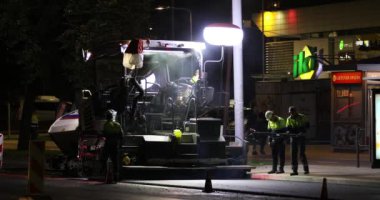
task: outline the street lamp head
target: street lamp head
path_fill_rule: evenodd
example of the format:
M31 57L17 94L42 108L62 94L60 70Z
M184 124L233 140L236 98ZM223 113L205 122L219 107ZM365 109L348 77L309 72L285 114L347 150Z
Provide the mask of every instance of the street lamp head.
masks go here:
M242 41L243 37L243 33L242 29L237 26L233 24L227 23L215 23L209 25L204 28L203 33L203 34L205 41L213 45L231 46L239 44Z
M171 8L168 6L159 6L154 9L156 10L166 10Z

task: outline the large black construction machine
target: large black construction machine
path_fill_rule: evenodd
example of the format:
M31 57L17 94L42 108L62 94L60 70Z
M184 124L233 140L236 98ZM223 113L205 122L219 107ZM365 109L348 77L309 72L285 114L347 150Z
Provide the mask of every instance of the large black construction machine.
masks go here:
M159 173L166 169L166 174L170 171L179 171L183 176L186 169L194 175L197 170L227 170L219 174L232 175L231 170L240 171L234 175L242 178L250 168L246 163L247 142L240 138L223 135L222 116L215 112L214 99L214 88L208 85L204 75L203 59L204 43L196 42L166 41L160 40L143 40L143 51L133 59L141 59L142 65L131 70L125 64L126 50L132 41L124 41L116 44L103 55L101 50L93 51L84 51L84 59L94 68L96 83L96 89L83 89L79 95L78 104L78 109L64 115L53 123L49 130L52 139L66 156L65 168L77 168L81 171L91 171L99 159L105 139L100 137L105 119L105 113L109 108L117 111L116 119L122 126L124 133L121 152L122 168L123 177L132 177L137 178L148 175L153 179L154 170ZM137 80L138 86L131 82Z

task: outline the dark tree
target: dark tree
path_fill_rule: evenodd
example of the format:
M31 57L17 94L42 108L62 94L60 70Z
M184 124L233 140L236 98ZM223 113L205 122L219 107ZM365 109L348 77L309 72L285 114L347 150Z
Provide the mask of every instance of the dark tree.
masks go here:
M0 4L0 48L5 50L0 55L0 65L2 69L0 76L0 89L8 102L19 97L24 99L22 118L20 124L18 150L27 150L30 132L30 123L35 97L38 94L48 93L63 98L71 97L75 89L86 87L92 83L92 75L82 60L82 49L90 49L98 47L109 41L135 37L144 37L148 22L150 9L149 0L135 0L131 1L115 0L105 1L77 0L4 0Z

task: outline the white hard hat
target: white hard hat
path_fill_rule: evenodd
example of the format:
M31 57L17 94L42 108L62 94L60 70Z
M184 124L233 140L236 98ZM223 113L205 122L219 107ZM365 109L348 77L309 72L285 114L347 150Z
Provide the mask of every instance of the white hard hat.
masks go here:
M114 110L112 109L110 109L106 111L106 119L109 120L115 120L115 119L117 112Z
M267 112L266 110L265 117L267 120L271 119L273 115L273 111L268 110Z

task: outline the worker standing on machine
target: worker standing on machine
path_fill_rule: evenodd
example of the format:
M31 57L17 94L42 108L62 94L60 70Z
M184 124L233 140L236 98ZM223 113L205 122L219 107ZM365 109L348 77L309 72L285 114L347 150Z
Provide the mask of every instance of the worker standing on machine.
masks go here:
M134 120L137 104L138 99L142 98L144 95L144 91L142 87L140 85L137 79L138 69L141 69L143 66L143 40L139 39L134 39L130 41L126 50L124 53L123 60L123 66L125 67L125 71L124 74L125 78L129 78L130 87L135 87L139 93L137 96L134 96L130 113L130 120L132 121ZM128 90L131 91L131 88Z

